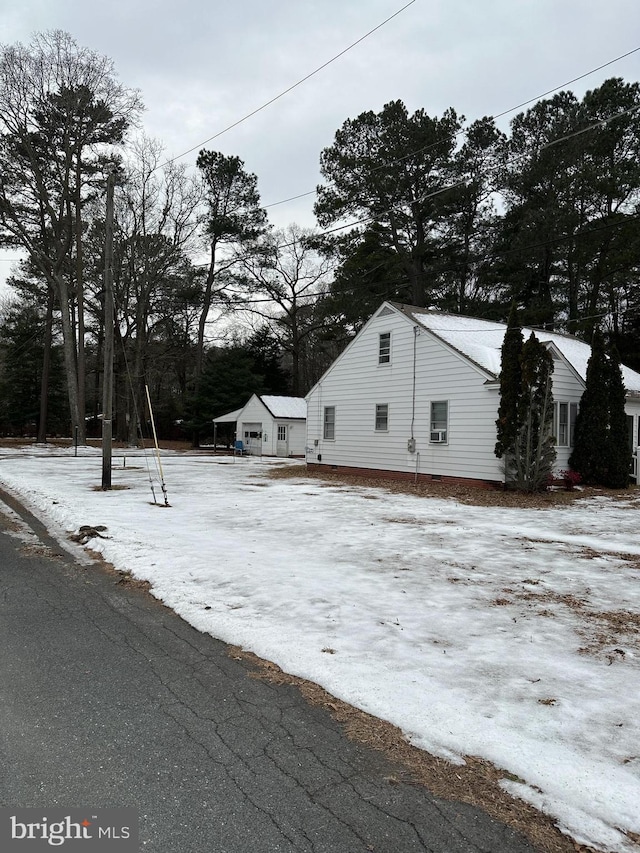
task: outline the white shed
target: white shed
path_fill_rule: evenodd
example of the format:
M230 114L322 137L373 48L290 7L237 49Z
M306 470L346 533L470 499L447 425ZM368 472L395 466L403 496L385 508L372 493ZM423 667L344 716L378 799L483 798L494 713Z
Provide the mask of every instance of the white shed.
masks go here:
M504 483L502 464L495 454L501 348L506 328L504 324L387 302L383 304L307 395L307 463L380 474L431 479L467 480ZM558 471L567 468L572 446L574 417L584 388L590 346L571 336L535 330L538 338L546 343L554 359L553 387ZM624 367L623 376L627 392L627 410L632 448L638 447L638 419L640 415L640 374ZM525 340L532 330L524 329Z
M261 455L287 457L305 457L306 415L307 404L305 398L271 395L258 395L254 394L238 414L236 438L242 441L246 451L253 455Z

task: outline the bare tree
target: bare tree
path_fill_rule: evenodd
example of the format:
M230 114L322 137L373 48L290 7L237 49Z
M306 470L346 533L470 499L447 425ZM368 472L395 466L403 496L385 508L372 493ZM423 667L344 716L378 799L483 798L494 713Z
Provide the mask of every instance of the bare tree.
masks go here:
M84 382L84 349L82 229L82 209L90 194L89 190L101 174L109 146L123 142L125 130L142 108L138 93L118 83L111 60L80 46L66 32L53 31L35 36L30 44L0 47L0 240L22 247L57 298L63 332L64 354L71 419L81 442L85 441ZM77 309L76 323L72 311L75 296Z
M250 311L268 321L291 360L292 390L295 395L301 394L309 387L311 378L309 369L311 357L309 346L314 335L325 323L316 310L318 299L328 288L332 263L318 254L312 244L313 232L292 224L288 228L270 233L259 242L259 251L242 258L242 282L248 293L245 304Z
M126 364L122 365L122 386L129 392L119 394L121 401L128 400L125 413L121 408L118 426L120 436L135 445L137 438L137 415L144 410L144 392L150 349L159 329L166 330L167 320L166 312L174 310L180 301L174 292L188 285L193 290L194 278L186 253L193 248L198 226L197 213L201 198L199 183L188 175L185 166L170 163L162 164L162 145L143 136L134 142L117 192L116 209L116 260L115 278L117 333L120 338L120 363L126 357ZM125 422L129 426L124 436ZM185 303L180 309L189 310Z

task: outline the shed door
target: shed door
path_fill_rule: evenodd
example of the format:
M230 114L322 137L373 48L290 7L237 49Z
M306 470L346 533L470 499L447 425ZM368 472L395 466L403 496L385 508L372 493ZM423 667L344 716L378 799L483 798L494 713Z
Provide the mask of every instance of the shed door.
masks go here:
M289 431L287 424L277 424L277 432L276 455L279 457L288 457L289 453L288 436Z
M243 423L243 434L242 438L246 451L252 455L262 455L262 423Z

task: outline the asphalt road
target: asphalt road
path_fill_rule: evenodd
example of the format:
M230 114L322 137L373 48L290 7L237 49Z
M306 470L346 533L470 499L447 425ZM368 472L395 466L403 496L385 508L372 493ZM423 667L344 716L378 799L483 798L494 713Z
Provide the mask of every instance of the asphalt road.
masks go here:
M29 515L21 511L44 545L35 548L10 535L6 517L0 512L0 805L19 807L135 807L140 817L140 849L160 853L434 853L533 853L533 848L517 834L468 805L436 799L416 785L388 783L396 770L381 754L350 742L323 708L309 706L294 687L271 685L250 677L245 663L229 658L224 644L195 630L143 591L118 584L104 568L77 565Z

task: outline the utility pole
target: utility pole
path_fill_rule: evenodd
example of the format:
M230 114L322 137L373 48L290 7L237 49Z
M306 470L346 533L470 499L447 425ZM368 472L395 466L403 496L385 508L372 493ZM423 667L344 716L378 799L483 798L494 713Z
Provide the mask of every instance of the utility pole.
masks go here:
M103 382L102 456L102 490L111 490L112 456L112 430L113 384L114 328L113 261L113 233L115 172L112 168L108 175L107 186L105 229L104 311L104 359Z

